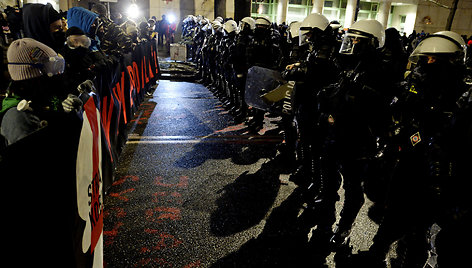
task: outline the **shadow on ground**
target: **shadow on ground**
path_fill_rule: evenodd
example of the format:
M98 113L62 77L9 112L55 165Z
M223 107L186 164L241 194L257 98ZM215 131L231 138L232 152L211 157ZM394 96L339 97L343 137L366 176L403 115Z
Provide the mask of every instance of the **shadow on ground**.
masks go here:
M308 234L310 231L309 225L298 217L303 200L301 193L297 188L292 193L280 206L272 210L271 214L267 220L263 230L258 237L250 240L240 247L240 249L228 255L214 263L211 267L325 267L325 261L330 252L327 241L318 241L314 238L309 241ZM253 211L259 210L259 217L265 209L265 207L269 201L264 201L264 198L270 199L271 196L258 196L258 193L253 192L251 208L247 207L237 207L237 202L230 208L223 207L212 215L212 230L218 235L223 235L242 230L245 222L241 222L240 218L247 219L247 212L230 214L235 208ZM235 194L233 190L223 198L230 198ZM274 167L268 166L268 170ZM254 221L257 219L253 216ZM240 224L234 225L235 222ZM264 186L258 185L254 187Z
M250 165L256 163L258 160L266 158L274 158L277 152L275 144L280 143L281 139L269 132L262 136L254 136L252 140L249 139L241 133L236 133L230 137L217 135L208 136L193 146L193 150L187 153L175 162L175 166L182 168L194 168L203 164L210 159L230 159L234 164L241 165Z

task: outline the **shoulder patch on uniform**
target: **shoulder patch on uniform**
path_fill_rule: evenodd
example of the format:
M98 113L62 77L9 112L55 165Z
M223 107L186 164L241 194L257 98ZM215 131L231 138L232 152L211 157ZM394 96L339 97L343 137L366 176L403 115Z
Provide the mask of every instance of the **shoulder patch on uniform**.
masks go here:
M331 115L329 115L328 118L328 123L332 125L333 125L335 121L333 116Z
M411 136L410 139L411 142L413 146L417 145L421 140L420 134L421 133L417 132Z

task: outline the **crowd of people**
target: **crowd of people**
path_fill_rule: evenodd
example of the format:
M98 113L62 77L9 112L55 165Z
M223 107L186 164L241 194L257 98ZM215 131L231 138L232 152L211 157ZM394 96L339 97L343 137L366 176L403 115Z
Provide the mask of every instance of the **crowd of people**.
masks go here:
M230 18L218 17L212 21L202 16L188 16L182 22L182 41L187 44L190 59L197 64L201 80L221 101L238 122L245 123L250 132L256 134L263 126L265 113L280 115L280 128L285 140L278 147L279 154L293 169L290 179L298 186L295 191L302 196L303 210L297 228L306 239L311 231L308 244L313 247L313 255L336 252L351 268L356 261L361 261L360 267L385 267L385 258L393 242L398 241L396 264L391 267L423 267L432 251L436 255L438 267L465 267L470 249L472 216L470 194L471 184L469 166L472 161L472 137L471 40L451 31L443 31L431 34L420 33L402 37L395 28L385 29L377 20L358 20L345 32L337 21L330 21L321 14L310 14L302 21L278 26L263 16L255 18L245 17L238 23ZM349 245L349 236L357 215L365 200L366 195L373 203L369 211L369 217L380 226L369 250L355 254L340 250ZM258 88L255 96L261 98L282 89L282 97L264 101L266 105L255 106L247 94L253 94L251 85L271 78L277 82L272 88ZM341 182L345 191L343 207L335 229L335 206ZM429 231L434 223L442 229L435 239L435 249L431 249Z
M112 21L109 17L105 5L97 3L90 10L80 7L74 7L64 12L57 12L51 4L26 4L20 9L9 8L8 23L9 32L3 40L2 47L6 47L6 62L1 61L2 71L8 70L3 80L8 82L5 95L2 101L0 113L0 148L4 148L22 139L47 125L55 124L54 119L61 113L70 113L81 110L83 104L82 93L89 93L95 90L96 78L100 73L112 73L123 59L123 55L132 52L139 43L155 40L156 36L153 32L153 19L144 20L138 24L132 20ZM15 17L15 23L10 18L12 13ZM2 60L5 54L2 48Z

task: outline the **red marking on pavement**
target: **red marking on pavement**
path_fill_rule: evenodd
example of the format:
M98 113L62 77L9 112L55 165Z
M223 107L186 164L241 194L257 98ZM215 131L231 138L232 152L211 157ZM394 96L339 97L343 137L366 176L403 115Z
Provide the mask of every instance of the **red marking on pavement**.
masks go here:
M123 222L119 222L115 224L115 225L111 231L103 231L104 236L108 237L105 240L104 238L105 246L111 246L109 245L113 244L114 240L118 234L118 229L125 224Z
M140 253L142 254L151 252L150 251L150 249L146 247L142 247L144 248L141 248Z
M202 261L198 260L197 261L190 263L184 266L183 268L190 268L199 267L201 266L201 262Z
M243 129L247 128L246 127L242 122L241 124L230 126L220 130L214 131L214 133L223 133L237 131Z
M136 122L136 124L143 124L147 123L147 122L151 116L155 108L157 103L153 102L149 102L141 104L141 108L139 109L139 113L137 117L130 121L132 122Z
M159 231L155 229L150 229L148 228L144 230L146 233L151 234L155 234L159 232Z
M171 184L163 183L163 178L162 176L158 176L157 178L156 176L155 184L159 186L168 187L173 187L186 188L188 185L188 176L181 176L179 179L179 183L175 184Z
M151 221L157 220L158 221L166 219L175 220L180 220L181 218L181 212L179 208L171 207L157 207L155 208L146 210L145 214L147 219ZM159 216L155 217L154 217L155 212Z
M178 247L181 243L182 245L182 241L176 238L172 235L165 233L160 233L160 239L157 244L153 249L156 250L160 250L164 248L171 248Z
M127 175L125 176L124 176L114 182L113 185L114 186L123 184L126 180L130 179L134 182L139 180L139 178L137 176L133 175Z
M183 201L181 197L183 196L180 193L176 192L168 193L170 192L161 191L163 192L159 192L153 193L154 198L151 202L158 203L161 199L162 198L167 196L169 200L170 199L175 199L177 200L173 200L181 205ZM168 197L170 196L171 198Z
M110 217L111 213L111 211L115 213L113 214L118 218L122 218L126 216L126 213L123 208L119 208L120 207L116 208L111 208L108 210L104 212L104 217Z
M135 191L135 189L134 188L130 188L118 193L110 193L109 195L113 197L115 197L121 200L126 202L129 201L129 200L130 199L125 196L121 196L124 194Z

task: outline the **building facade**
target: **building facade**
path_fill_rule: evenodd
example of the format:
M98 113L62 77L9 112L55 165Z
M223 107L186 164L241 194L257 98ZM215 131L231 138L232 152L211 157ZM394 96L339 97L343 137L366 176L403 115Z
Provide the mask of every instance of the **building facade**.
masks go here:
M424 31L430 33L445 30L447 20L451 10L446 7L452 7L454 0L344 0L1 0L13 4L18 2L22 5L28 3L50 3L58 10L66 10L74 6L90 7L94 3L101 2L107 4L111 10L118 10L124 13L127 7L133 3L141 7L142 17L149 18L155 15L159 20L162 15L171 16L178 22L188 15L202 15L212 20L217 16L242 18L241 14L246 14L255 17L262 15L266 15L274 22L280 23L285 22L301 21L310 13L322 13L330 20L337 20L346 28L350 27L354 21L361 19L378 19L386 28L394 27L401 32L409 34L414 30L418 32ZM452 25L451 30L469 37L472 33L472 0L458 0L458 5Z

